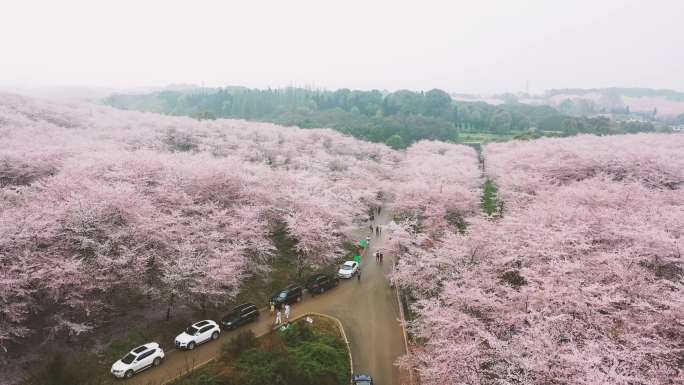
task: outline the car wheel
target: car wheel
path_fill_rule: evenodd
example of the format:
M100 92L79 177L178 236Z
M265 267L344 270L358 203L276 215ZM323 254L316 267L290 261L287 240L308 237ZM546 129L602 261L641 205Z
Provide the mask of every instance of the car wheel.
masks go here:
M124 377L127 378L131 378L133 376L134 372L132 370L128 370L127 372L126 370Z
M153 362L153 366L159 366L161 362L161 358L160 357L156 357L158 358L155 358Z
M216 330L212 335L212 337L211 335L212 340L216 340L219 336L219 334Z
M187 349L189 350L193 350L195 347L195 342L191 342L187 345Z

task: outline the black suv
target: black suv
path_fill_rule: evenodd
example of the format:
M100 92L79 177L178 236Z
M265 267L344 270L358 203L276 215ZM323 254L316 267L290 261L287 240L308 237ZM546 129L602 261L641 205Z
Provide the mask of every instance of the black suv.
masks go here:
M222 328L231 330L236 328L242 325L255 320L259 317L259 311L255 305L251 303L245 303L234 308L225 316L222 318L221 323Z
M271 298L270 303L274 304L278 308L285 304L292 304L296 302L300 302L303 297L303 291L301 287L297 285L291 285L277 293Z
M329 289L337 286L339 282L339 278L331 275L325 274L315 274L310 277L307 281L306 287L309 292L313 294L314 293L320 294L324 292Z

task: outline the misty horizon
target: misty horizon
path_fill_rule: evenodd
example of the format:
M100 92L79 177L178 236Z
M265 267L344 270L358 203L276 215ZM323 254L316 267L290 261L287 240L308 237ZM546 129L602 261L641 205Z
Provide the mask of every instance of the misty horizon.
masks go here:
M437 88L456 93L483 94L527 92L538 94L550 89L632 87L684 90L684 56L675 39L682 33L678 18L684 10L682 2L665 0L646 7L638 1L574 2L570 4L551 4L540 1L513 4L494 0L482 4L429 2L420 5L392 2L322 4L309 2L228 5L206 2L190 7L177 2L94 4L82 1L59 2L28 1L11 5L0 17L0 40L5 51L0 67L0 86L30 88L77 86L120 89L162 87L173 84L193 84L208 87L243 86L253 88L280 88L290 86L327 89L427 90Z

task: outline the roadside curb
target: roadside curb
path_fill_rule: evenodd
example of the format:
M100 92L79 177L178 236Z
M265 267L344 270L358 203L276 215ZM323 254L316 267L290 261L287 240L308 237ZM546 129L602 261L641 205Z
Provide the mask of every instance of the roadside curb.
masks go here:
M398 288L395 285L395 291L398 307L399 305L400 320L400 324L402 331L406 353L407 356L410 356L410 352L409 348L407 332L405 326L406 322L402 303ZM409 376L409 385L414 385L415 383L413 375L413 371L410 367L408 370Z

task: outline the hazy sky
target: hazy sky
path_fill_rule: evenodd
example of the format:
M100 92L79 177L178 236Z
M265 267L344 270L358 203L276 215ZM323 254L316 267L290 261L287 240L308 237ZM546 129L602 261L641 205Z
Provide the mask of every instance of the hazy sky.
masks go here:
M3 0L0 9L0 84L26 86L65 85L90 85L122 88L185 83L212 85L243 85L257 87L294 85L330 88L428 89L436 87L456 92L484 93L525 90L527 80L533 92L562 87L636 86L684 90L684 0L619 1L607 0L538 1L494 0L411 1L387 0L302 1L294 0L261 1L253 0L230 1L72 0Z

